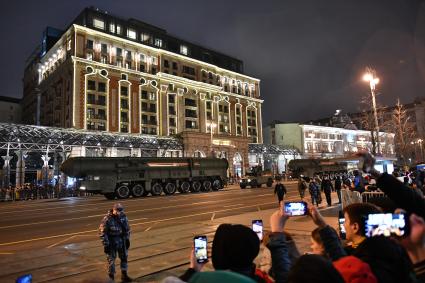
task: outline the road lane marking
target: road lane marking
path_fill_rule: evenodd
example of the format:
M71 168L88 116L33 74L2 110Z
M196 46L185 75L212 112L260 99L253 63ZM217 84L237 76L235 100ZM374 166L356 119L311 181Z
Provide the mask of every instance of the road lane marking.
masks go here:
M9 252L0 252L0 255L11 255L15 253Z
M76 235L69 237L65 239L51 245L47 247L49 249L56 246L57 245L67 241L71 239L76 237Z
M3 229L13 228L43 224L62 222L75 220L82 219L98 217L104 216L106 214L98 214L96 215L90 215L79 217L70 218L54 220L27 223L23 224L19 224L4 226L0 226L0 230ZM224 200L210 200L212 201L207 201L192 203L177 205L162 207L144 209L136 210L130 210L125 214L129 215L133 213L151 211L166 209L169 209L181 207L186 207L196 205L203 205L208 203L212 203L221 202ZM256 199L259 195L253 195L255 196L239 197L238 200L245 199L249 199L255 197ZM137 220L148 219L146 218L138 218ZM260 195L263 196L271 196L268 194L263 194L265 195Z
M210 220L212 220L210 221L214 220L215 216L215 213L213 213Z
M240 206L244 204L234 204L232 205L227 205L222 207L231 207Z
M99 214L95 215L90 215L79 217L70 218L54 220L37 222L26 223L24 224L19 224L4 226L0 226L0 230L3 229L22 227L43 224L54 223L83 219L98 217L104 216L106 214ZM186 204L172 206L160 207L156 208L142 209L138 210L128 211L127 214L128 215L132 213L151 211L166 209L170 209L174 208L191 206L196 205L202 205L208 203L213 203L218 202L223 200L218 200L216 201L209 201L201 202ZM143 218L139 218L133 219L133 221L142 220L148 219L149 218L141 217ZM288 197L284 200L292 200L297 197L296 196L290 198ZM230 207L240 205L238 204L234 204L236 205L223 206L226 207ZM250 198L251 197L246 197L244 198L238 198L238 200ZM265 194L262 196L269 196L269 194ZM258 197L258 195L256 195L252 197Z
M140 226L140 225L163 222L180 219L193 217L198 216L207 215L205 214L224 212L235 210L242 208L256 207L259 205L266 205L276 203L274 202L269 202L247 206L235 208L230 208L221 210L205 212L194 214L180 216L162 219L159 219L150 221L131 224L131 226ZM37 241L50 239L63 237L70 236L79 235L96 232L99 230L97 229L95 230L89 230L78 232L69 233L58 235L49 236L30 239L11 242L5 243L0 243L0 246L5 246L17 244L25 243L33 241ZM133 220L129 220L129 222L133 222Z

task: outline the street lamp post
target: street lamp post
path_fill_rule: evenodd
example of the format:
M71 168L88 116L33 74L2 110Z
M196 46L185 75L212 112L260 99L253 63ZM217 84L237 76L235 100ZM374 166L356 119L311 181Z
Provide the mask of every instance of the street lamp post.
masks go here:
M379 127L377 113L376 105L375 92L376 86L379 82L379 78L377 78L374 70L370 68L367 68L366 71L365 76L364 74L363 79L369 83L372 99L372 104L374 115L375 124L376 136L376 144L377 142L378 153L380 153L379 131Z
M422 145L423 141L422 139L418 139L417 142L419 144L421 155L421 162L423 162L424 157L423 153L423 149Z
M206 123L207 127L210 127L210 150L212 157L213 155L213 130L217 125L216 123L212 121L209 121Z

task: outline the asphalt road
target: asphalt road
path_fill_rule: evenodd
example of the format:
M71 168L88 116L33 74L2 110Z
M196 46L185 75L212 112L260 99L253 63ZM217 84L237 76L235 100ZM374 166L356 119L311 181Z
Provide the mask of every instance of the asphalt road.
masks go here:
M108 201L102 195L85 198L71 198L56 200L21 201L12 203L0 203L2 214L0 221L0 255L11 255L24 252L29 249L50 248L59 245L77 243L95 239L98 237L98 229L101 219L112 206L115 201ZM190 194L176 194L172 196L147 197L134 199L120 200L130 221L131 228L133 233L198 221L203 221L221 217L229 216L276 207L277 201L272 188L241 189L237 186L231 186L217 192ZM287 184L288 193L285 199L292 200L299 200L296 184Z

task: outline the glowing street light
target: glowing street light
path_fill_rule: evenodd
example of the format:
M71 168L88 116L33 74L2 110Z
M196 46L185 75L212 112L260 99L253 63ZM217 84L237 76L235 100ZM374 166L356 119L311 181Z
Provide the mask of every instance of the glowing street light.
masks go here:
M206 126L210 128L210 133L211 137L210 144L210 150L212 156L213 154L213 132L214 128L218 125L215 122L211 121L207 121L206 124Z
M378 149L378 153L380 153L379 131L378 119L377 114L376 104L375 93L376 86L379 82L379 78L376 77L376 73L373 69L369 68L366 68L366 72L363 77L363 80L370 83L369 84L372 98L372 104L374 115L375 124L376 136L376 141Z

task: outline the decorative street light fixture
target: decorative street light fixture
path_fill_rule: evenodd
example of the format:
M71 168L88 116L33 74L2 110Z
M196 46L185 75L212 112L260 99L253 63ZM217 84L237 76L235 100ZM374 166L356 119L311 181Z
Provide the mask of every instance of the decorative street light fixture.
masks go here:
M376 77L376 73L373 69L369 68L366 68L366 72L363 77L363 80L369 82L370 89L372 98L372 104L374 115L375 124L376 136L376 140L378 151L377 153L380 153L379 131L378 119L377 114L376 104L375 93L376 86L379 82L379 78Z
M218 125L215 122L211 121L207 121L206 124L206 126L210 128L210 148L211 156L214 157L213 150L213 132L214 128Z

